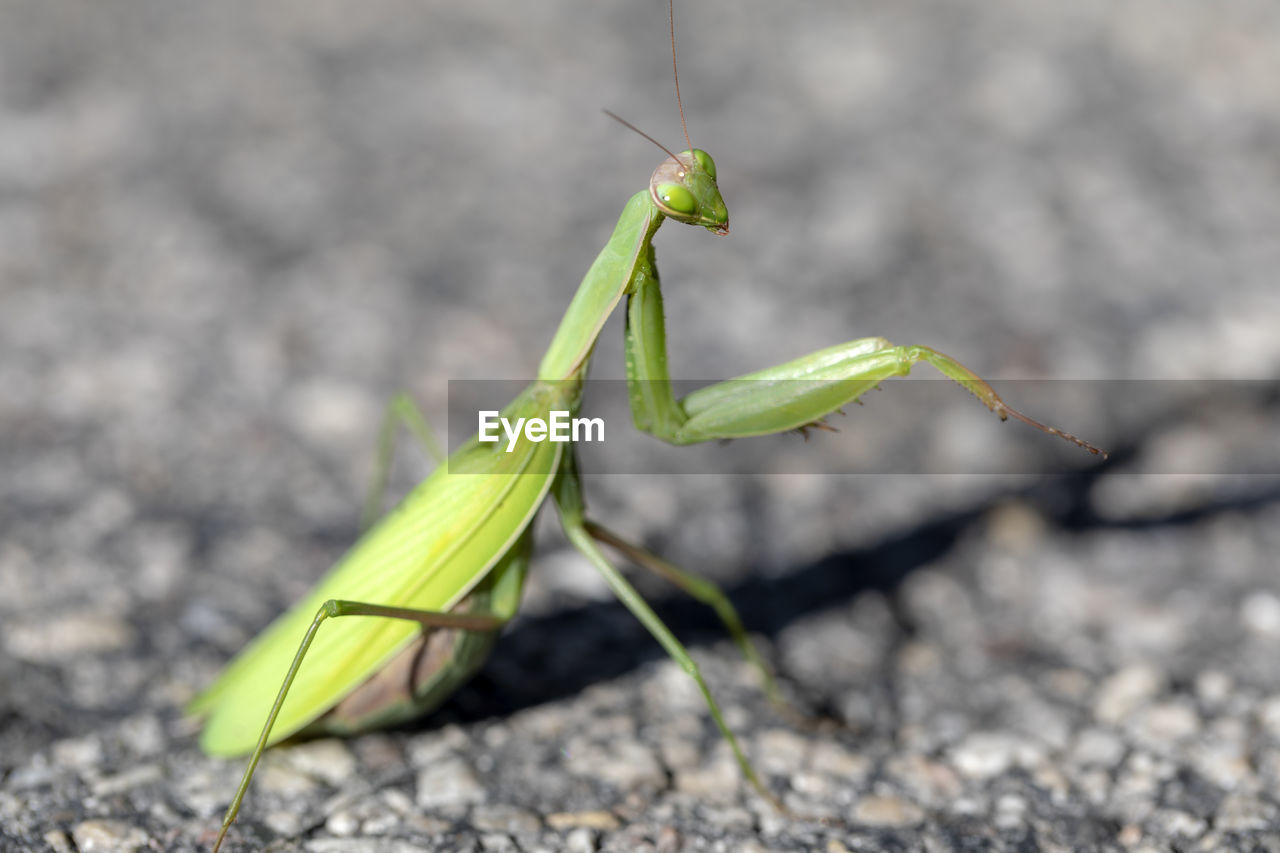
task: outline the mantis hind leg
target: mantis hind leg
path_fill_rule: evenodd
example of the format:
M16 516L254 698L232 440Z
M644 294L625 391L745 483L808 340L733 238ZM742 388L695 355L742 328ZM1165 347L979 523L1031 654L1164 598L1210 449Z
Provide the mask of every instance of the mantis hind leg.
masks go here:
M747 633L740 617L727 595L717 584L694 574L639 546L629 542L602 525L585 518L582 525L592 538L617 550L637 565L662 577L675 585L692 597L713 609L748 662L758 670L766 696L777 708L789 715L797 715L783 698L772 671Z
M346 616L360 616L406 620L419 623L426 633L433 630L444 629L460 633L496 634L513 616L518 606L531 547L531 535L527 530L504 558L463 602L470 600L477 606L461 611L462 603L449 612L429 611L330 598L321 606L301 642L266 720L236 793L225 814L213 851L217 853L242 804L257 766L269 742L272 729L296 676L320 626L329 619ZM457 652L436 663L438 682L428 693L418 693L412 698L421 713L425 713L445 698L482 663L488 652L489 644L480 644L474 651L479 659L457 660ZM365 710L366 719L378 719L378 714ZM377 692L376 675L370 683ZM390 721L384 713L381 720L384 724Z
M322 605L303 639L280 688L236 793L226 813L212 851L217 853L241 806L257 766L268 743L270 734L281 707L321 624L330 618L345 616L369 616L417 621L426 628L448 628L491 632L500 629L507 619L495 614L421 611L352 601L331 599Z
M571 542L601 574L616 596L649 631L669 655L696 684L715 723L731 749L743 774L761 796L782 813L786 810L779 800L765 787L725 719L696 663L685 648L635 589L609 561L597 545L584 517L585 507L575 461L570 453L552 488L564 531Z
M361 530L368 529L381 515L397 433L397 426L403 424L425 450L436 464L442 463L446 457L441 444L418 407L407 393L399 392L389 401L385 410L379 431L377 451L373 476L364 502L361 520Z

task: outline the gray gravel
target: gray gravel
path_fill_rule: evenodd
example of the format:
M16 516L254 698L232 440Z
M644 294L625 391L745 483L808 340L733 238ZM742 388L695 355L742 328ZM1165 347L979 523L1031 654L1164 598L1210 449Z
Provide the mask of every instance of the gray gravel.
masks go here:
M1280 419L1280 6L1269 0L973 0L879 3L693 3L679 11L682 80L694 142L715 153L734 224L729 239L669 226L659 237L675 373L719 378L863 334L934 345L1041 402L1028 409L1117 451L1109 467L1022 427L999 424L955 389L939 391L939 410L894 409L896 382L838 422L841 433L776 439L776 453L854 471L897 441L917 452L924 475L643 476L647 458L616 449L587 484L596 516L727 587L812 726L778 717L710 615L645 577L638 582L694 653L787 816L746 788L694 690L544 519L525 609L482 674L432 720L398 731L269 752L228 848L235 850L385 851L692 850L1280 850L1280 475L1275 438ZM405 388L442 424L449 378L527 378L582 272L658 159L650 146L599 115L606 106L678 146L663 3L197 2L190 0L0 0L0 849L203 850L243 766L201 756L179 709L238 647L311 584L353 539L381 407ZM603 335L594 376L622 376L618 320ZM398 459L397 489L427 469L409 450ZM975 458L995 467L981 476L946 473Z

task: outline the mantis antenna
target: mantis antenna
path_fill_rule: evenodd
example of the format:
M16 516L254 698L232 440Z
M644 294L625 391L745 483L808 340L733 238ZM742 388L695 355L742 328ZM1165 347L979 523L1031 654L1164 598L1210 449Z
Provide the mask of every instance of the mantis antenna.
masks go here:
M654 144L662 150L670 157L678 163L682 162L678 156L660 142L631 123L611 111L606 109L601 110L611 118Z
M679 85L674 23L674 0L669 0L669 28L674 82L678 109L683 133L690 152L694 148L689 135ZM649 141L662 150L673 160L678 163L682 162L678 156L656 139L621 117L607 109L603 109L603 113Z
M683 132L689 149L693 150L693 146L687 130L687 126L679 86L674 21L674 0L669 0L669 26L671 50L673 67L673 77L679 113Z

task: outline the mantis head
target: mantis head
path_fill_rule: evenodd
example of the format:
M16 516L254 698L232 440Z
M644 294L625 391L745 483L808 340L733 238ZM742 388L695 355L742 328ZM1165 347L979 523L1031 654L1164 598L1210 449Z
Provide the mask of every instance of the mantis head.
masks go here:
M700 149L691 149L667 159L653 173L650 184L650 193L653 201L663 214L683 223L702 226L721 236L729 234L727 208L718 189L714 161L708 153Z

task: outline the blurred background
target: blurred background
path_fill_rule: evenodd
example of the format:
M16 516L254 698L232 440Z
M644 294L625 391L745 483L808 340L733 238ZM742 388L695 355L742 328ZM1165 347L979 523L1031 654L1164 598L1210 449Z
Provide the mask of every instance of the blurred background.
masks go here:
M1280 748L1278 423L1280 339L1280 7L1264 1L717 3L699 0L676 9L681 82L692 141L715 156L733 227L727 239L672 225L657 236L674 376L717 380L867 334L934 346L1027 398L1030 413L1114 451L1109 465L1015 424L1001 425L956 388L937 389L938 409L893 407L894 383L835 421L841 432L771 440L845 475L635 475L645 462L606 454L587 491L597 518L727 587L799 706L833 721L814 734L773 717L712 618L641 578L667 620L692 643L774 787L801 816L834 818L828 826L780 818L737 787L702 708L681 698L677 672L560 539L548 513L524 613L484 673L442 716L402 733L272 754L275 777L245 807L243 850L276 838L467 847L501 835L520 849L566 847L575 831L606 850L715 843L801 850L824 844L1144 845L1243 846L1274 827ZM312 584L355 537L382 409L402 389L443 429L449 379L530 379L581 276L662 154L600 113L610 108L674 148L681 148L664 3L192 2L185 0L0 0L0 841L15 847L195 849L234 789L239 764L202 759L179 709L234 651ZM847 475L892 441L916 449L929 473ZM600 339L592 376L622 377L622 323L614 317ZM428 796L442 749L463 769L461 802ZM396 458L400 492L429 468L409 447ZM984 476L953 476L954 460L983 460ZM550 814L606 814L610 820L553 822Z

